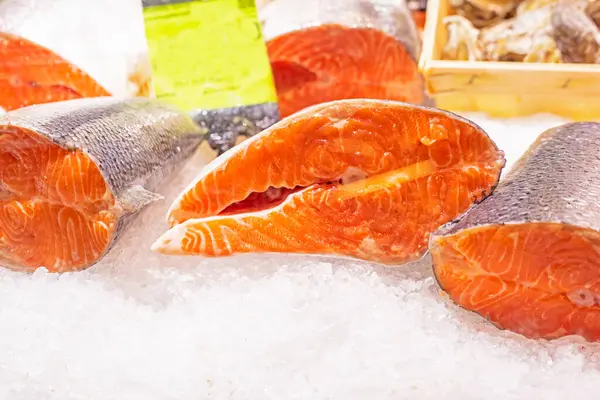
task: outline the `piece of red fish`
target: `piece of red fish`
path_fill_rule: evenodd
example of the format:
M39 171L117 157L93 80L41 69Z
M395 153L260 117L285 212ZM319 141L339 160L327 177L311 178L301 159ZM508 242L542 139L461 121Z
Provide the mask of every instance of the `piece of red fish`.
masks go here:
M171 206L168 217L172 228L155 242L153 250L166 254L202 255L211 257L253 252L291 252L347 256L388 264L399 264L419 258L425 253L430 232L465 212L473 204L491 193L498 180L505 161L502 153L482 129L470 121L445 111L393 101L354 99L317 105L294 114L230 150L204 168L200 175Z
M86 73L68 61L46 48L21 37L6 33L0 32L0 107L6 111L14 110L25 106L89 97L98 97L109 96L111 94Z
M307 0L300 2L293 0L274 0L261 11L263 29L278 95L281 116L285 117L308 106L341 99L363 98L386 99L421 104L426 101L424 81L418 70L417 61L420 49L420 37L411 13L403 0Z
M204 132L188 114L157 100L138 98L124 100L112 97L71 100L27 107L8 112L0 118L0 265L22 271L32 271L40 267L56 272L81 270L94 264L110 250L121 232L144 207L161 198L155 191L162 181L178 169L204 139Z
M434 271L440 285L456 303L483 316L499 327L511 330L530 338L552 339L568 335L580 335L589 340L600 341L600 123L585 122L568 124L548 130L536 140L501 182L492 196L476 206L457 222L447 225L431 236L430 250L434 265Z

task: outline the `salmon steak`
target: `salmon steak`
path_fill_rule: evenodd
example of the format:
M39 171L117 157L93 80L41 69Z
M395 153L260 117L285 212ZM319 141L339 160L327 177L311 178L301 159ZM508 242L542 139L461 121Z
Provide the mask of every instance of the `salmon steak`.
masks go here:
M228 151L205 167L197 178L173 203L167 216L172 228L154 243L152 250L169 255L197 255L212 257L253 252L321 254L358 258L385 264L398 264L417 259L425 253L430 233L462 213L491 193L498 180L505 162L503 154L481 128L466 119L445 111L399 102L369 99L351 99L316 105L292 115Z
M140 98L125 101L110 97L87 99L79 99L33 106L9 112L0 118L0 265L19 271L31 271L43 266L53 273L80 270L93 265L107 253L118 236L141 209L162 197L153 190L191 154L204 138L203 132L188 115L158 101Z
M358 98L388 99L418 104L422 104L426 101L424 81L418 70L417 61L420 49L420 36L411 13L404 0L308 0L300 2L293 0L275 0L263 8L260 14L277 92L281 117L286 117L308 106L336 100Z
M590 341L600 340L600 180L600 124L586 122L566 124L546 131L535 141L499 184L493 195L474 207L461 219L442 227L432 235L430 245L435 275L441 287L457 304L486 318L498 327L516 332L529 338L553 339L569 335L579 335Z
M49 50L24 38L0 32L0 108L9 111L32 105L80 98L109 96L111 94L86 73L68 61Z

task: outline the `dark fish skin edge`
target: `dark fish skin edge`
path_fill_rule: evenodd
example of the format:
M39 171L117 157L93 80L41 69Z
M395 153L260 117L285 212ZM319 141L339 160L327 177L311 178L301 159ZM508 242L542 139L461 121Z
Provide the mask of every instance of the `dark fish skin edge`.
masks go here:
M279 121L280 117L277 103L266 103L264 104L259 104L207 110L196 110L191 113L193 120L208 132L205 138L212 149L220 155L235 146L238 137L243 136L247 138L254 136Z
M573 122L549 129L542 133L513 166L491 195L465 213L462 217L443 226L430 236L429 249L433 247L437 238L450 236L469 229L485 226L542 222L563 224L600 231L600 123L592 122Z

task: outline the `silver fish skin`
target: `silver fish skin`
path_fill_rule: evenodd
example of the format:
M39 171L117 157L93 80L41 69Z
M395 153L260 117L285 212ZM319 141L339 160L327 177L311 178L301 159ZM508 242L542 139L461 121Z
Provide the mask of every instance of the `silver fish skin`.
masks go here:
M338 24L344 26L356 28L371 28L379 30L395 38L402 43L412 57L417 60L421 50L420 37L414 21L407 5L404 0L306 0L302 1L292 0L274 0L263 7L259 13L263 28L263 35L267 41L290 32L325 24Z
M435 241L441 237L453 235L468 229L489 225L519 224L541 222L568 224L579 227L600 231L600 123L590 122L577 122L562 125L548 130L541 134L505 176L490 196L475 206L458 220L442 226L430 239L430 248L435 245Z
M79 99L32 106L12 111L0 117L0 135L7 127L16 126L30 130L65 149L84 151L98 167L122 211L117 226L113 243L140 210L163 197L155 192L164 179L177 171L205 138L206 130L197 125L188 114L158 100L145 98L122 99L113 97Z

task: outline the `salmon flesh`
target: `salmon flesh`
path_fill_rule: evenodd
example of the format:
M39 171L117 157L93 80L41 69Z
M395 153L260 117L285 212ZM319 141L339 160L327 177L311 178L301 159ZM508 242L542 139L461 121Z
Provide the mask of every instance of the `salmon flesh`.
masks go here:
M199 177L176 200L169 210L168 221L172 228L154 243L152 250L171 255L227 256L238 253L271 252L326 254L357 258L388 264L398 264L421 257L425 252L430 232L463 213L474 203L490 194L497 182L505 162L503 154L481 128L469 121L451 113L431 108L384 100L354 99L333 102L310 107L283 120L227 152L204 168Z
M0 108L8 111L31 105L89 97L99 97L108 96L111 94L86 73L68 61L42 46L20 37L0 32Z
M278 96L281 117L285 117L308 106L335 100L357 98L389 99L419 104L426 102L424 81L418 70L417 61L420 50L420 36L410 11L403 0L307 0L299 2L295 0L275 0L263 8L260 14Z
M53 272L81 270L94 264L107 252L123 229L143 207L161 198L153 190L193 152L203 139L203 130L186 114L155 100L140 98L125 101L110 97L89 99L80 99L28 107L7 113L0 120L0 265L22 271L31 271L42 266Z
M580 335L589 340L600 340L600 202L598 197L600 162L600 123L569 123L544 132L532 145L501 182L492 196L476 206L457 222L446 225L432 235L430 246L435 275L440 285L453 301L466 309L475 311L501 328L508 329L530 338L552 339L568 335Z

